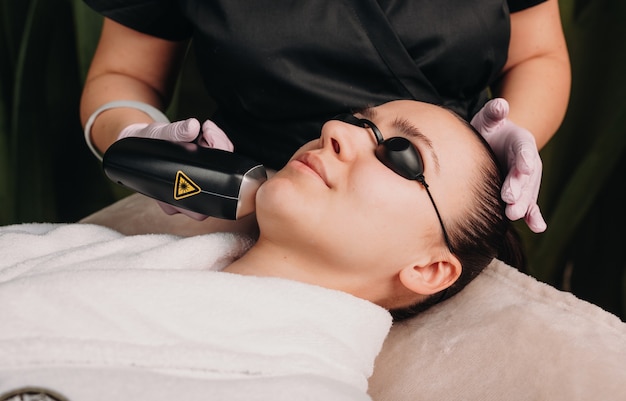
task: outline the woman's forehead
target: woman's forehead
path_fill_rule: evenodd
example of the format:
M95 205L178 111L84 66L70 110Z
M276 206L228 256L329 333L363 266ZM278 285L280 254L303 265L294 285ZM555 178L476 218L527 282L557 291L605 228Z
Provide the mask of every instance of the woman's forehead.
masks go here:
M410 139L417 145L425 159L426 178L434 194L440 198L447 198L449 202L458 197L447 197L451 192L455 193L473 181L486 153L481 150L482 145L468 124L447 109L431 104L408 100L401 100L388 103L372 108L374 119L385 137L403 134L393 128L395 120L402 119L413 126L425 137L429 144L430 149L424 146L425 141ZM446 205L443 200L438 200L442 204L442 209L450 211L452 205Z
M412 100L397 100L374 107L365 108L362 112L365 117L371 117L372 120L379 120L384 121L396 118L403 118L416 123L420 121L420 125L427 127L434 125L456 125L458 119L448 110L440 106L423 102Z

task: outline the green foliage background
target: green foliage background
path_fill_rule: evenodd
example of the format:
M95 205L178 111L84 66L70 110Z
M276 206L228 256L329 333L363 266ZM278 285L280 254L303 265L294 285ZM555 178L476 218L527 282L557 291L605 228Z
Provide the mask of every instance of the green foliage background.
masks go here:
M626 44L626 2L619 0L560 0L561 11L572 62L573 84L569 109L561 129L543 150L544 172L539 204L548 221L548 230L542 235L532 234L523 224L519 224L529 258L531 274L539 279L597 304L626 320L626 259L625 254L626 201L624 193L626 178ZM85 146L78 115L78 104L83 81L99 35L101 19L78 0L0 0L0 225L27 222L73 222L129 194L105 178L98 163ZM201 89L192 61L188 62L182 75L176 100L167 112L171 118L210 116L211 103Z

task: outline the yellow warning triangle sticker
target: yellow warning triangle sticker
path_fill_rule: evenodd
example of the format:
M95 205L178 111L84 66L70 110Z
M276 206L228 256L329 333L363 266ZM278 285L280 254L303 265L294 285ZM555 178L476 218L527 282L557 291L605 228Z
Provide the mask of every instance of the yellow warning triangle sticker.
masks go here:
M201 192L201 188L186 175L181 171L177 171L174 187L174 199L177 200L183 199L197 194Z

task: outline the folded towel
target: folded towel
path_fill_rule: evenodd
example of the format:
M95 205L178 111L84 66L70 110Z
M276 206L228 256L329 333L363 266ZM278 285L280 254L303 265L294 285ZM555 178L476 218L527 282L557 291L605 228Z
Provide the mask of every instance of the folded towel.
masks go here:
M242 254L251 245L251 241L240 235L223 233L217 234L207 241L205 236L185 238L165 234L125 236L115 231L100 226L83 224L23 224L0 227L0 283L12 277L27 274L38 274L48 271L70 271L102 269L106 270L129 269L182 269L220 270Z

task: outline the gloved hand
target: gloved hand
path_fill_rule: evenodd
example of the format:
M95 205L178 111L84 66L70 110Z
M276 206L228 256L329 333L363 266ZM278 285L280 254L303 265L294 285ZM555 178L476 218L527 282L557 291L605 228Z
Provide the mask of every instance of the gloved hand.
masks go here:
M486 103L484 107L472 118L471 124L485 139L490 145L503 167L508 169L508 173L503 184L501 195L507 206L505 211L507 216L510 220L517 220L523 217L530 229L536 233L544 232L547 227L537 203L542 171L542 162L533 135L527 130L508 120L509 106L508 102L502 98L495 98Z
M132 124L123 129L118 136L117 140L127 137L138 137L160 139L175 142L191 142L197 140L198 145L205 147L233 151L234 147L232 143L221 129L214 123L210 120L206 120L202 125L202 132L200 129L200 124L198 120L194 118L190 118L186 120L169 123L157 122L149 124L145 123L140 123ZM201 137L197 136L201 132Z
M200 146L207 148L214 148L232 152L234 148L232 143L224 132L214 123L210 120L206 120L202 125L202 130L200 130L200 124L198 120L194 118L171 123L157 122L148 124L146 123L140 123L132 124L122 130L118 136L117 140L127 137L138 137L160 139L175 142L195 142ZM201 221L207 218L208 216L185 209L176 207L161 201L157 201L162 210L169 215L180 213L184 214L196 220Z

